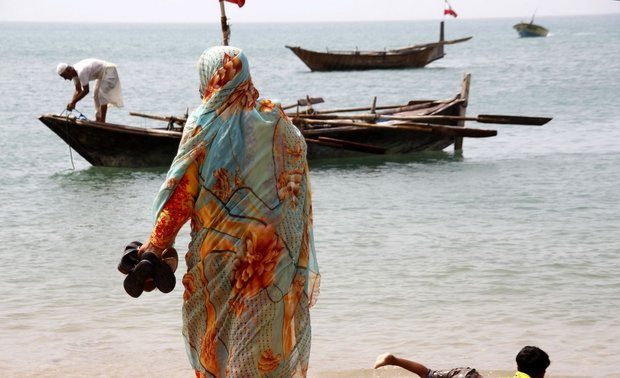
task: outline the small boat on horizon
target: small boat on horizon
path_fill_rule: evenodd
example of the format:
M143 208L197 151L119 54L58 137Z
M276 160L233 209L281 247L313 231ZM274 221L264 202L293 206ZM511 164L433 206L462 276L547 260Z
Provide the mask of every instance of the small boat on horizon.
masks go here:
M534 24L534 16L532 16L530 23L522 22L514 25L513 27L518 33L520 37L546 37L550 31L548 29L540 25Z

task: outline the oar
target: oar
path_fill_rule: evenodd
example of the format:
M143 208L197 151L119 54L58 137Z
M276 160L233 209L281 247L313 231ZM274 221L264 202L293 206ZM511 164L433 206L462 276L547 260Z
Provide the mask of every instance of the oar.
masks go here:
M320 120L318 123L341 126L352 126L366 128L375 128L396 131L400 130L405 131L411 131L436 134L444 136L455 137L465 137L480 138L496 136L497 130L468 128L462 127L442 125L433 124L411 123L413 122L388 124L379 124L363 122L357 122L345 120L332 119L330 120ZM293 120L294 123L309 124L316 123L313 120L305 118L298 118Z
M505 115L481 115L473 117L469 116L430 115L418 116L381 115L373 114L333 115L335 114L299 114L298 117L301 118L321 120L326 119L356 119L368 121L387 120L399 120L416 122L451 121L474 121L482 123L503 124L528 125L534 125L539 126L547 123L553 118L545 117L533 117Z
M413 47L421 48L428 47L433 47L439 45L446 45L459 43L467 41L473 38L472 36L468 36L470 37L465 37L457 39L440 41L436 42L428 43L424 44L420 44L412 46Z
M294 104L287 105L282 107L283 110L285 110L299 106L307 106L324 102L324 99L321 97L309 97L309 96L304 99L300 99Z
M523 116L501 115L486 115L482 114L477 116L475 120L481 123L506 124L525 125L535 125L539 126L547 123L552 120L552 117L531 117Z
M176 123L180 125L184 125L187 119L187 118L176 117L174 116L162 116L136 112L129 112L129 115L141 117L155 120L159 120L163 121L172 122Z

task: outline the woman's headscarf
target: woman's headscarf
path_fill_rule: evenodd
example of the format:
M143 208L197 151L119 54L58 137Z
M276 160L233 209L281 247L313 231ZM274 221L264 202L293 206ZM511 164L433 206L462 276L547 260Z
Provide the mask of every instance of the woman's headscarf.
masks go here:
M202 97L202 103L190 116L186 122L177 154L169 170L167 179L160 191L155 201L154 221L191 162L195 159L200 149L209 145L217 134L226 133L227 129L232 130L236 129L235 125L241 122L242 114L252 113L253 104L259 96L251 81L249 66L245 54L238 48L226 46L219 46L208 49L201 55L197 64L200 80L200 85L199 89ZM238 96L244 96L245 109L239 109L233 114L221 116L231 101L236 101ZM241 101L237 101L237 105L242 105ZM235 96L231 96L235 92Z

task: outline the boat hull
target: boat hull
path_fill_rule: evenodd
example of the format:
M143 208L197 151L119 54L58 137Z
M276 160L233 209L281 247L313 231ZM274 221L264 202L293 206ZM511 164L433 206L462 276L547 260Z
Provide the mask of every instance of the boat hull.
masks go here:
M513 26L513 27L518 33L520 37L545 37L549 34L549 30L539 25L534 24L530 23L520 23Z
M136 168L166 166L170 164L176 154L181 137L181 132L162 129L145 128L82 120L71 117L49 114L42 116L38 119L54 132L93 166L120 167Z
M286 46L296 55L313 71L333 71L382 69L421 68L433 61L439 59L444 56L443 49L439 50L437 47L429 46L425 47L386 51L370 52L350 51L352 52L321 52L309 50L298 47Z

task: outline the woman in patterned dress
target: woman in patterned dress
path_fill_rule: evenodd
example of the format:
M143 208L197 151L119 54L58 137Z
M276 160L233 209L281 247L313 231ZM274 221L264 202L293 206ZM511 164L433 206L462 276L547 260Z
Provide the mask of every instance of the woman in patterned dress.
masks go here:
M187 120L178 152L154 203L154 226L149 239L140 249L140 254L152 252L159 256L167 248L173 245L176 235L187 220L191 221L191 240L185 258L188 270L184 276L183 333L190 362L198 377L305 377L308 367L311 336L309 310L318 296L320 278L314 250L310 185L304 138L283 112L280 105L270 100L261 99L251 80L247 58L241 50L233 47L221 46L205 50L198 63L202 104Z

